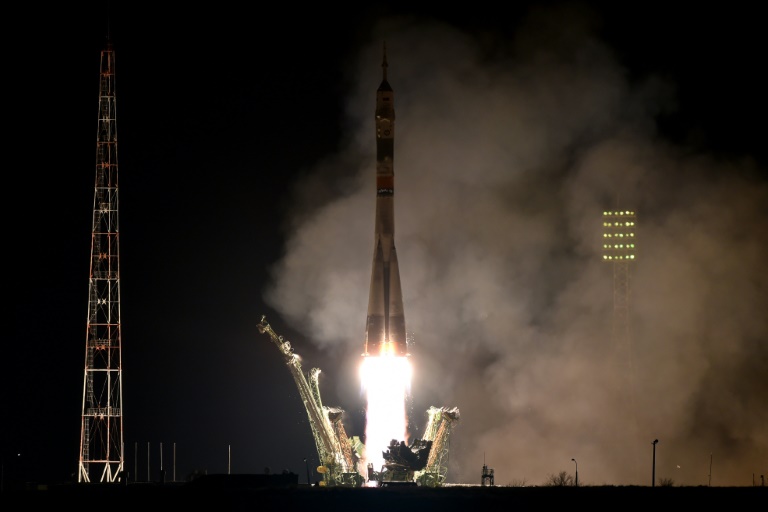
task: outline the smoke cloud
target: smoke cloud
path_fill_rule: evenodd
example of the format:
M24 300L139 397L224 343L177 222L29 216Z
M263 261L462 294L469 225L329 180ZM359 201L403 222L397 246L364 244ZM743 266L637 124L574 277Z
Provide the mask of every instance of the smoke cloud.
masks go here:
M656 478L690 485L751 485L752 475L768 472L768 274L764 270L768 255L768 183L752 159L729 161L665 141L656 132L656 115L675 108L675 87L653 76L631 80L612 50L593 35L590 18L568 11L568 25L554 12L532 13L512 40L478 39L445 25L397 18L381 24L349 73L358 79L347 106L343 150L309 170L297 186L284 256L273 268L267 300L284 319L325 352L354 355L343 364L355 364L363 344L373 246L375 194L374 94L381 80L382 41L387 42L388 78L395 92L395 234L414 369L412 423L417 437L429 406L459 407L462 416L451 437L448 482L479 483L483 463L495 470L495 485L540 485L563 470L573 475L575 458L582 485L650 485L653 442L656 438ZM629 304L632 342L623 348L612 341L614 268L601 259L602 212L607 208L636 211L638 258L631 269ZM360 383L353 380L339 383L355 396ZM326 373L349 371L324 367Z

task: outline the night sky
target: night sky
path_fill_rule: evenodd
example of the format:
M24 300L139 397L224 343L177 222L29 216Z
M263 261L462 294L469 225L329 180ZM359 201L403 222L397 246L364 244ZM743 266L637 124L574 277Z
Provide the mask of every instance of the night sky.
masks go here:
M551 2L442 6L439 13L390 6L343 13L332 7L271 6L267 11L233 2L174 9L137 1L19 8L15 44L6 47L6 227L12 325L1 361L3 474L31 481L66 481L76 472L80 433L100 58L109 30L116 56L123 396L126 468L139 479L158 479L161 447L168 476L181 480L198 471L255 473L287 469L305 475L304 457L316 466L317 452L297 389L279 351L256 327L262 315L293 344L306 370L319 366L324 404L344 408L347 434L364 435L364 406L357 370L364 338L374 225L375 92L381 80L381 47L385 41L396 109L395 178L396 241L414 369L411 409L414 437L424 428L428 406L458 407L462 415L451 440L449 483L479 483L483 463L495 469L495 483L538 485L577 462L582 485L650 484L652 440L658 438L656 475L682 485L751 485L753 475L768 474L768 185L761 17L745 1L675 9L663 2L578 3ZM619 207L638 212L638 256L632 283L633 393L611 346L612 270L600 260L602 211Z

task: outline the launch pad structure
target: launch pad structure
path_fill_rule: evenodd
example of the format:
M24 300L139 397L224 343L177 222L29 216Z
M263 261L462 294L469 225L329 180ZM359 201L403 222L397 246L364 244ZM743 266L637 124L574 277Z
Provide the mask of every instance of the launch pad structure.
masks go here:
M319 388L318 377L321 371L318 367L304 373L298 355L294 353L291 343L276 333L263 315L258 326L260 333L268 335L283 355L296 384L309 420L320 462L317 471L324 476L320 486L361 487L367 482L378 482L378 486L401 485L412 485L439 487L445 483L448 467L450 436L460 417L459 408L431 407L427 410L428 420L423 437L414 441L409 447L394 440L385 454L385 462L380 471L368 467L364 474L358 465L366 448L358 436L348 437L343 424L344 409L323 405Z
M318 471L324 476L323 483L328 486L360 486L365 479L357 471L352 452L352 442L347 436L342 423L343 409L323 406L317 379L321 369L313 368L305 376L298 356L294 353L291 343L275 332L263 316L257 327L262 334L267 334L282 353L296 384L307 413L318 453L320 464Z

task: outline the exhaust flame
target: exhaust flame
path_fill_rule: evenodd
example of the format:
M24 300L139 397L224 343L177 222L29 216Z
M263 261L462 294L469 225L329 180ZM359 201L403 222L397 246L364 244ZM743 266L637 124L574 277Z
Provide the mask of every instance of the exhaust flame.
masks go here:
M391 440L407 440L407 422L406 401L410 388L412 369L408 358L388 355L383 345L381 356L365 356L360 367L361 382L367 399L365 441L366 448L362 467L364 468L371 464L375 471L381 471L384 463L383 453L388 447Z

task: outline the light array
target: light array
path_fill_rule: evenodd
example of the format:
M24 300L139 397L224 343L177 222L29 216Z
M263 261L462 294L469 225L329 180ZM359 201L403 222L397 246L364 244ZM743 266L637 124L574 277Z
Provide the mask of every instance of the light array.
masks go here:
M635 235L636 221L635 211L603 211L603 260L608 261L632 261L636 259Z

